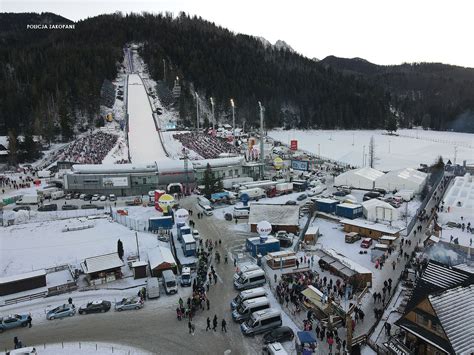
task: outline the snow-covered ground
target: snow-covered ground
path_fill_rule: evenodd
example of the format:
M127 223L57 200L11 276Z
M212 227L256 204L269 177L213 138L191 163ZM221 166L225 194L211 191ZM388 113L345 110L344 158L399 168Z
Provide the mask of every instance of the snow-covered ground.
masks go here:
M449 158L453 163L456 149L456 162L461 164L463 160L474 161L474 135L466 133L427 131L416 129L411 130L403 129L396 132L398 136L386 135L384 130L311 130L307 131L291 130L275 130L268 132L269 136L289 145L290 140L294 139L298 140L298 148L328 158L356 166L363 166L363 153L368 154L369 138L374 137L376 147L375 152L377 158L375 168L386 171L408 167L418 168L420 163L431 164L441 155L446 162ZM367 166L368 158L364 158Z
M147 355L152 353L144 350L126 346L121 344L117 344L98 342L88 342L74 343L70 343L62 343L33 345L28 347L34 347L39 354L44 355L56 355L60 353L71 355L98 354L105 354L132 355Z
M148 100L148 95L138 74L129 74L128 91L129 134L129 146L132 163L147 163L159 160L164 160L168 159L161 144L159 136L154 123L153 113Z
M89 220L85 218L15 225L2 229L0 244L0 276L13 275L43 268L47 268L65 264L79 265L86 257L115 252L117 248L117 240L122 239L125 255L136 254L136 247L135 232L117 223L104 219ZM143 252L159 244L154 234L138 232L139 251ZM76 226L93 223L93 228L76 231L62 232L62 228Z

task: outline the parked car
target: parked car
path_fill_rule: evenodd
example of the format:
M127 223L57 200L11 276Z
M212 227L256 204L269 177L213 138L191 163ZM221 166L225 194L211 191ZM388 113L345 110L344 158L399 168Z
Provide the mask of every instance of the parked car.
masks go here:
M361 239L361 235L355 232L350 232L345 235L345 243L353 243Z
M71 193L69 193L65 195L65 199L68 200L72 199L73 198L73 194Z
M124 298L119 302L115 302L115 310L117 311L130 310L134 309L137 310L143 308L144 304L144 302L140 299L142 298L135 296L137 297Z
M198 241L202 238L201 237L199 231L197 229L193 229L192 232L192 234L195 240Z
M19 327L26 327L28 323L28 315L24 315L14 314L15 315L10 315L6 317L0 317L0 333L4 331L5 330L14 328Z
M76 312L76 310L74 306L70 304L64 304L51 310L47 312L46 318L49 320L57 319L58 318L62 318L70 316L74 316Z
M372 238L364 238L361 243L361 248L365 248L368 249L372 244Z
M84 194L83 199L84 201L88 201L92 199L92 195L90 194Z
M103 300L96 300L94 301L89 302L86 304L81 306L78 311L80 315L84 314L95 313L103 313L109 311L111 307L111 302Z
M100 195L98 194L94 194L91 199L93 201L99 201L100 197Z
M371 199L378 198L382 196L380 192L373 191L366 193L363 197L363 201L366 201Z
M116 196L114 195L116 194L109 194L109 200L112 201L112 202L117 200Z
M264 344L267 344L275 342L279 342L292 341L294 338L294 334L293 330L289 327L285 326L282 326L274 329L264 334L263 338Z
M285 205L296 205L297 203L297 202L293 200L290 200L286 202Z
M107 196L103 195L100 196L100 201L106 201L107 200Z
M94 204L84 204L86 205L81 205L81 209L98 209L98 206Z
M13 207L13 211L17 212L21 210L25 210L29 211L31 210L30 206L18 206L14 208Z
M60 208L63 210L74 210L78 209L78 206L77 205L73 205L67 204L65 205L64 205Z
M307 194L302 194L297 197L297 201L301 201L305 200L308 196Z
M340 190L335 192L334 191L333 196L339 197L343 197L349 194L350 193L345 190Z
M45 204L47 205L43 205L38 208L38 211L56 211L57 209L57 204Z
M291 247L293 243L293 241L292 237L289 236L286 231L278 231L275 236L279 241L281 247L286 248Z
M79 199L81 195L80 193L74 193L73 198L75 199Z

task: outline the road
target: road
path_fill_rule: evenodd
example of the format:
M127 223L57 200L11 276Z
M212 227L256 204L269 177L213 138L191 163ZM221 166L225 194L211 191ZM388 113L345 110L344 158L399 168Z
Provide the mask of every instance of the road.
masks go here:
M0 336L0 349L11 348L14 336L18 336L26 345L41 345L45 343L92 341L115 343L138 347L157 354L176 354L178 351L183 354L222 354L230 348L232 354L241 354L258 353L261 349L261 337L245 338L241 333L238 324L232 322L229 305L230 301L236 294L232 287L233 263L229 257L229 264L222 263L215 265L219 284L210 286L208 296L210 300L210 311L199 311L193 321L196 327L195 336L189 335L187 321L177 321L176 316L177 296L162 295L162 299L157 301L147 301L144 309L138 311L116 312L112 310L104 314L76 316L61 320L48 321L40 320L44 315L33 315L33 325L32 329L22 328L7 331ZM223 256L227 247L231 248L236 246L233 234L226 232L226 227L230 222L214 218L196 219L196 209L192 218L203 239L222 240L222 246L218 248ZM219 324L217 332L206 332L206 316L212 318L217 315ZM19 313L30 307L26 304L20 304L16 307L8 307L8 313ZM54 299L48 298L38 301L37 309L44 309L47 305L54 304ZM179 201L184 208L193 208L195 196ZM74 303L79 304L92 297L83 295L74 298ZM227 333L220 332L222 316L227 320ZM184 299L189 293L190 289L179 289ZM100 291L93 291L92 298L100 297ZM66 299L69 295L62 295L57 303L64 302L62 298ZM163 299L173 297L173 299Z

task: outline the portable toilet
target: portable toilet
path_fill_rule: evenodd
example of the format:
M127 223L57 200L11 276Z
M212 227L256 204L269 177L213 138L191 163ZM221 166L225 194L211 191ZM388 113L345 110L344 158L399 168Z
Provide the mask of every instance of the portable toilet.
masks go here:
M188 257L191 256L195 256L196 254L196 242L192 234L183 234L182 237L182 248L184 256Z
M363 210L362 205L355 204L349 203L341 203L343 204L336 205L336 212L335 210L336 215L346 218L350 219L354 219L362 216L363 214Z

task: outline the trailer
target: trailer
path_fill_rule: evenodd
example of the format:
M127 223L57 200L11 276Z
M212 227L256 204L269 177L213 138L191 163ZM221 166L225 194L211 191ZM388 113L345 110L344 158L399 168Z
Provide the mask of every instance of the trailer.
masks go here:
M153 217L149 218L148 222L149 226L148 227L149 231L157 231L161 229L168 230L172 229L173 225L173 220L171 216L164 216L160 217Z
M23 195L20 199L15 202L18 205L30 205L28 204L34 205L38 204L40 201L40 196L38 195Z
M336 205L335 215L343 217L345 218L354 219L360 217L363 215L363 210L362 205L357 204L345 203L341 203L343 204Z
M319 211L327 213L333 213L336 211L336 207L339 203L339 201L330 199L317 199L316 202L316 210Z
M308 182L304 180L293 180L293 191L300 192L306 191L308 187Z
M249 177L240 177L242 178L238 178L226 179L222 180L223 185L224 189L231 189L239 186L242 184L253 182L253 178Z
M189 226L185 225L177 228L178 241L182 242L182 239L183 235L190 234L192 234L191 228Z
M246 189L259 188L266 189L270 189L279 183L285 182L285 180L284 179L280 179L275 181L269 180L265 180L257 181L245 184L242 184L240 188L241 190Z
M293 183L289 182L287 183L280 183L276 184L273 188L266 192L268 197L273 197L291 193L293 192Z
M194 238L191 234L185 234L183 235L182 236L182 248L184 256L188 257L191 256L195 256L196 252L196 242Z
M248 195L249 199L254 199L265 198L266 196L265 190L264 190L261 188L253 188L249 189L241 190L239 193L239 198L241 198L244 194Z

